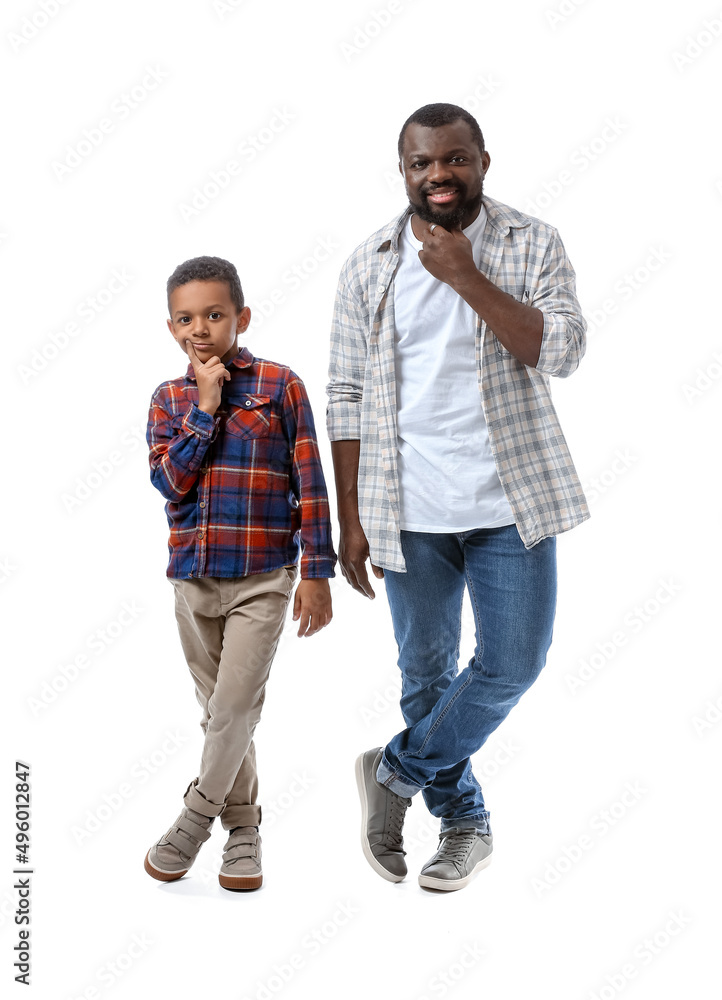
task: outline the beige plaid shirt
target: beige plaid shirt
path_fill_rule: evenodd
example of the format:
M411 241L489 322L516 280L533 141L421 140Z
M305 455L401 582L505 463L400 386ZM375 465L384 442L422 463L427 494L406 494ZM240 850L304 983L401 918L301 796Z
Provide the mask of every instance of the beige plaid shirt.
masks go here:
M584 353L586 327L575 292L575 274L556 229L484 195L488 216L479 269L498 287L544 314L544 331L537 368L527 367L506 350L480 317L477 324L476 357L480 394L497 471L527 549L546 537L570 529L589 517L588 507L551 399L549 375L566 377L576 369ZM411 210L407 208L398 218L363 242L348 259L340 275L333 318L328 393L327 423L330 440L360 440L358 491L360 520L368 540L372 563L388 570L406 571L400 545L394 347L394 275L399 263L398 240Z

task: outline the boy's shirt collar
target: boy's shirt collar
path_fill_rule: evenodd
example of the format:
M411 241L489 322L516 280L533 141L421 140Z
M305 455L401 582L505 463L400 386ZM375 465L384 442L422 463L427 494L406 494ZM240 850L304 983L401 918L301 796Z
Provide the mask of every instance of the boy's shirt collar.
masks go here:
M227 363L226 367L233 366L240 368L246 368L251 366L255 360L254 357L246 347L242 347L238 354L232 360ZM195 373L192 364L189 363L188 368L185 374L185 379L195 382L196 380Z

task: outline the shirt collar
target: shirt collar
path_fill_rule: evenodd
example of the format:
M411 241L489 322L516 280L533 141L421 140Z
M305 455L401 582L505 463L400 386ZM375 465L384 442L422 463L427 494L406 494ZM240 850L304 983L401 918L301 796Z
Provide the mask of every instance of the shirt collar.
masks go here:
M242 347L238 354L226 364L227 368L231 367L244 368L250 367L254 361L254 357L246 347ZM190 363L185 375L185 379L195 382L196 380L195 373Z

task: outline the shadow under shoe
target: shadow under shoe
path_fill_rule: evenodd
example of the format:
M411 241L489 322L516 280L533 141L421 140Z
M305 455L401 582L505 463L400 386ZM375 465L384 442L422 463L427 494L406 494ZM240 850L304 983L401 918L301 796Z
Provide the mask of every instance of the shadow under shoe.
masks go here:
M261 864L261 838L257 827L236 827L231 831L223 852L223 861L219 874L219 882L222 887L231 890L253 890L261 887L263 879Z
M401 882L407 873L402 833L406 812L411 803L412 799L400 797L377 781L375 775L382 757L382 748L373 748L357 757L355 770L362 810L361 842L364 855L373 869L386 880L393 882Z
M194 862L202 845L211 837L211 828L215 817L207 817L185 806L181 813L169 830L149 849L144 862L145 871L152 877L161 881L173 881L185 875Z

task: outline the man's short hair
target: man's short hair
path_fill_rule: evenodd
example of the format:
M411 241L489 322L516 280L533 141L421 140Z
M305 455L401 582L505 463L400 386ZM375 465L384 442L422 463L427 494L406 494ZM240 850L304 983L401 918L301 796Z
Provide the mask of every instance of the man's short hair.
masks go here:
M398 145L399 160L402 160L405 133L409 125L416 124L429 128L434 128L451 124L460 119L468 124L473 138L482 154L485 150L483 135L476 119L466 110L456 105L445 103L435 103L421 107L410 116L403 125L399 136Z
M193 281L220 281L227 282L231 299L239 314L244 307L244 298L238 273L235 266L223 258L211 256L200 256L184 262L177 267L167 281L168 308L170 314L170 295L178 287Z

